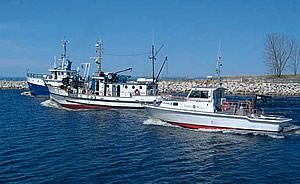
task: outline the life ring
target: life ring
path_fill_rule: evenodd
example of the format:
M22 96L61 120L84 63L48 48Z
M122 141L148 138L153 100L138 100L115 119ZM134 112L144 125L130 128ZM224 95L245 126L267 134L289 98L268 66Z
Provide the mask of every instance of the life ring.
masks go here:
M140 96L140 92L137 88L134 92L135 96Z
M228 102L223 102L222 106L222 110L225 111L226 111L230 110L231 106L230 108L230 103Z

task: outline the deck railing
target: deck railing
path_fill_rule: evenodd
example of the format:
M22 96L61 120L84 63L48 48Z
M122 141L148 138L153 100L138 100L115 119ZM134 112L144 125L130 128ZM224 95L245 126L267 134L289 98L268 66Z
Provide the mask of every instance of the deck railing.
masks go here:
M27 77L36 78L42 78L43 79L48 77L50 75L43 74L29 73L27 73Z
M230 102L224 101L226 102L223 102L221 106L222 106L222 112L229 114L237 115L250 116L252 114L259 114L259 110L253 107L251 102L250 101L234 102Z

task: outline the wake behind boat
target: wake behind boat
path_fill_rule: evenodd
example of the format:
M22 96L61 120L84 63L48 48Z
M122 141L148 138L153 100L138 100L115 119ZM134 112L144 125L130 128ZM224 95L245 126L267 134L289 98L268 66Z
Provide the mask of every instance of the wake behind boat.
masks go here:
M94 109L111 107L118 108L143 108L143 104L149 104L158 103L162 100L158 94L158 88L157 79L159 75L155 78L152 79L140 78L137 81L127 82L129 76L119 74L133 69L131 68L114 72L109 72L105 73L101 71L102 57L102 43L98 41L95 46L98 54L96 58L96 62L98 65L98 71L89 81L89 78L81 78L79 75L72 78L65 78L63 85L59 86L48 85L50 92L50 98L65 108L78 109ZM153 61L155 58L153 49L153 51Z

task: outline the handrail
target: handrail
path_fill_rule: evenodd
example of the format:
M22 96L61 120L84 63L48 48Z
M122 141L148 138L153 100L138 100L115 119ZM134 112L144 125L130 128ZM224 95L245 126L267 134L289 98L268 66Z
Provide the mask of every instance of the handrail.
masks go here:
M27 77L36 78L42 78L43 79L47 77L48 76L50 75L45 74L41 74L31 73L27 73Z
M257 109L253 107L251 101L246 101L234 102L230 102L226 101L221 104L221 106L223 111L228 111L232 109L233 109L233 114L237 114L239 113L243 115L250 116L252 114L261 114L261 112Z

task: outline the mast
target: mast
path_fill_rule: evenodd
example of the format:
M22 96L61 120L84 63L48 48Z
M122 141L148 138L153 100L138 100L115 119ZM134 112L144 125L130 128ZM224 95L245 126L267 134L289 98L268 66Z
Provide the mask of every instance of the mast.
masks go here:
M65 35L63 40L61 40L62 42L63 49L63 53L61 55L61 59L62 63L61 64L61 68L64 69L65 67L67 55L67 43L70 41L66 40L66 36Z
M57 62L56 56L54 56L54 61L53 68L56 69L57 69L56 63L57 65L56 61Z
M163 44L156 52L155 49L154 42L152 45L151 52L151 56L149 56L149 60L150 58L152 62L152 83L153 83L157 82L155 80L155 64L156 56L160 51L163 47L165 45Z
M152 44L152 48L151 52L152 56L150 58L152 61L152 83L154 83L155 79L155 59L156 61L155 53L155 49L154 44Z
M63 56L66 57L67 55L67 41L65 40L63 40L63 47L64 51Z
M102 47L103 45L101 41L97 41L95 45L97 54L96 60L96 64L98 64L98 71L97 71L99 78L101 74L102 55L102 49L103 49Z
M221 61L221 42L220 42L218 51L217 60L217 66L216 70L217 78L219 82L219 87L223 86L222 85L221 69L222 64Z

